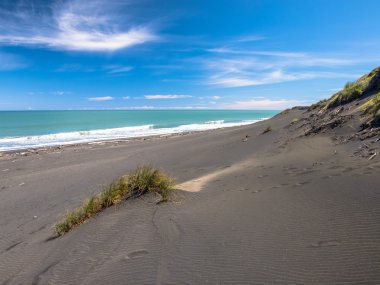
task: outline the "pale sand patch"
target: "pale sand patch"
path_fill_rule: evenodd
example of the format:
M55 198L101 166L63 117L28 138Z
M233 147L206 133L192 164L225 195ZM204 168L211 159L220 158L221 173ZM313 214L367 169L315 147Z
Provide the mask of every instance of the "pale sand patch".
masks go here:
M191 192L198 192L202 190L205 185L209 182L214 180L220 176L230 174L234 172L238 171L249 166L250 166L254 165L252 160L248 161L245 161L241 163L235 164L231 166L228 166L205 175L192 180L187 181L176 185L175 187L176 189Z

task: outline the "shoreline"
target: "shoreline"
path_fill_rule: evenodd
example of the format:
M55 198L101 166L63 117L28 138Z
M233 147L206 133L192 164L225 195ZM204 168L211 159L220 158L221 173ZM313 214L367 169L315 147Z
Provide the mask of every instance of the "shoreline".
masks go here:
M154 112L147 110L141 110L136 113L127 111L116 112L108 111L104 113L95 111L65 111L61 114L54 111L32 113L26 112L19 116L11 111L9 115L0 112L0 136L0 150L5 151L27 149L99 141L170 134L175 133L202 131L212 129L247 125L276 115L280 111L270 110L198 110L187 110L182 111L158 110Z
M131 141L142 141L155 139L168 138L188 135L198 133L210 132L223 129L238 128L252 125L269 119L271 118L262 118L264 119L257 120L250 122L239 122L244 124L242 124L231 126L227 126L207 129L201 130L185 131L181 131L169 133L154 134L150 134L138 136L126 137L122 137L106 139L96 139L88 141L78 142L58 143L54 143L50 145L43 145L35 147L29 147L6 150L0 150L0 157L11 154L18 154L22 155L30 153L43 152L47 152L56 150L60 150L64 148L73 147L79 147L85 145L97 145L115 143L121 142L123 143ZM27 138L28 136L18 137L16 138ZM51 135L58 135L56 134L48 134ZM97 131L96 129L91 131ZM80 131L76 132L80 134ZM63 132L58 134L64 134ZM106 129L109 130L114 130L112 129Z

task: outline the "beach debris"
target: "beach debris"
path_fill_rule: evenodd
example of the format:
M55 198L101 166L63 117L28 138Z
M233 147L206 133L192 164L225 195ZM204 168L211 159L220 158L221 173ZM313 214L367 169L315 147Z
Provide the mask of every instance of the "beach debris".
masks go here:
M10 170L9 169L6 169L2 170L2 172L6 172Z
M244 137L242 141L245 142L249 140L247 139L251 136L247 135L246 134L245 139Z
M34 214L33 219L37 219L39 217L35 215Z
M373 153L368 159L368 160L372 160L377 154L377 152Z
M21 186L25 185L25 183L23 182L18 185Z

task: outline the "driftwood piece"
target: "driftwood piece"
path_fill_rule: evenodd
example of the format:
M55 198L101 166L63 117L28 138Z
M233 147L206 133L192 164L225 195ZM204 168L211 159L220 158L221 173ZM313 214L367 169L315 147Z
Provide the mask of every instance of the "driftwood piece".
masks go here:
M377 154L377 152L375 152L375 153L371 155L368 159L368 160L372 160Z

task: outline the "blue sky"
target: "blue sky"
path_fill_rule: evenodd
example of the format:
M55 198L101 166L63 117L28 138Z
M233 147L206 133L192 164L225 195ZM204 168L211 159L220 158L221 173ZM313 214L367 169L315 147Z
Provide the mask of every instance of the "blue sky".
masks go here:
M286 0L190 0L170 0L164 1L142 0L65 0L53 1L31 0L1 0L0 5L0 110L79 109L281 109L296 105L306 105L329 96L341 88L347 81L351 81L380 64L380 16L380 1L374 0Z

